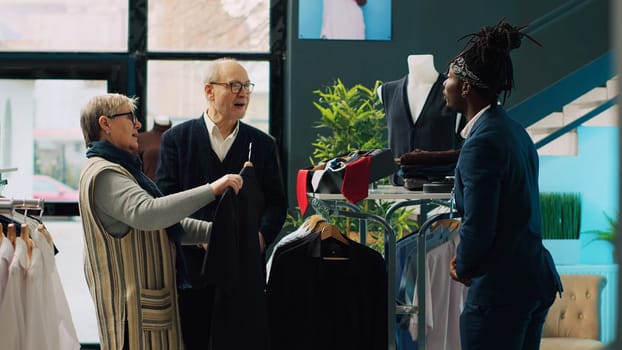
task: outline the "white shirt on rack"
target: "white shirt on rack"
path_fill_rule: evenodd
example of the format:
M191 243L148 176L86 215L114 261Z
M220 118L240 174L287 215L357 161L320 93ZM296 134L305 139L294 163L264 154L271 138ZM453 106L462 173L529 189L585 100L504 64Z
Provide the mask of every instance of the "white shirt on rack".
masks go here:
M25 337L25 301L24 292L26 288L26 275L28 267L28 262L26 242L22 238L18 237L15 243L15 252L9 270L9 276L5 291L4 298L0 307L0 327L3 335L0 339L0 350L10 350L23 349Z
M304 224L294 231L284 237L276 243L274 247L266 264L266 282L270 281L269 280L270 272L273 258L277 250L288 243L304 238L312 232L305 222Z
M53 247L46 239L44 235L37 231L31 233L34 244L30 266L28 272L28 282L26 309L26 350L33 350L44 349L51 350L79 350L80 346L64 291L60 282L54 256Z
M14 253L14 249L9 239L4 236L0 244L0 307L2 303L9 276L9 268L13 258Z
M426 288L425 292L426 300L425 304L426 320L426 349L443 350L461 350L459 320L466 297L467 288L462 284L452 280L449 275L449 268L450 260L456 253L456 248L459 242L459 236L457 233L453 238L426 253ZM418 318L415 314L410 317L409 331L413 340L418 340ZM413 304L418 306L418 300L415 286L414 300Z

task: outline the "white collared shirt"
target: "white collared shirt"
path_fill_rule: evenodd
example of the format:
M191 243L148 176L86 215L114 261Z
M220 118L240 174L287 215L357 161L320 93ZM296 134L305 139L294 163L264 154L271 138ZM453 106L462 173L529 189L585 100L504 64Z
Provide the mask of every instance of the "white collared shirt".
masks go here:
M236 124L236 126L232 133L225 138L224 139L215 123L210 119L206 112L204 112L203 115L207 128L211 146L214 151L222 163L223 160L231 148L234 141L239 131L239 120Z
M465 126L460 133L461 137L465 139L469 136L471 130L476 121L481 117L481 115L491 107L491 105L488 105L485 107L476 114Z

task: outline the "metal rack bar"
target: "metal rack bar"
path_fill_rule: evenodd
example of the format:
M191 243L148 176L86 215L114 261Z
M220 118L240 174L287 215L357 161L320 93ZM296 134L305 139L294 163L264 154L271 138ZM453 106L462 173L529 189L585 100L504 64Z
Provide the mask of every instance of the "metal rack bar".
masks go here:
M0 198L0 212L4 213L6 212L10 213L15 209L23 209L42 210L44 207L44 200L40 199L22 199L4 198Z

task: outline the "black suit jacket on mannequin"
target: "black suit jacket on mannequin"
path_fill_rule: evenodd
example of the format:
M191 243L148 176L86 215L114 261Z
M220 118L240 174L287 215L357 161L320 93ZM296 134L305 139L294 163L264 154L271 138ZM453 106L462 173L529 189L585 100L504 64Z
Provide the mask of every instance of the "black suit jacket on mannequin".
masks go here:
M428 95L415 124L409 107L407 91L408 75L399 80L388 82L382 85L382 97L388 128L388 141L394 157L398 157L408 152L418 149L429 151L439 151L459 148L461 141L459 132L466 123L461 117L457 133L456 128L456 120L457 114L447 108L443 95L443 83L446 78L443 74L439 74ZM391 176L392 185L403 185L403 181L396 173Z

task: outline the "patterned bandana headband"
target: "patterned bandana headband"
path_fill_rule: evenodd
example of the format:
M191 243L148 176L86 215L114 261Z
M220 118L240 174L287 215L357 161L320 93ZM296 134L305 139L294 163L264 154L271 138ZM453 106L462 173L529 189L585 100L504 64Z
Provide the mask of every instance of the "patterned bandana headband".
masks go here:
M470 83L480 88L487 89L490 87L482 81L479 77L469 70L465 61L463 57L458 57L451 63L450 68L452 72L462 80Z

